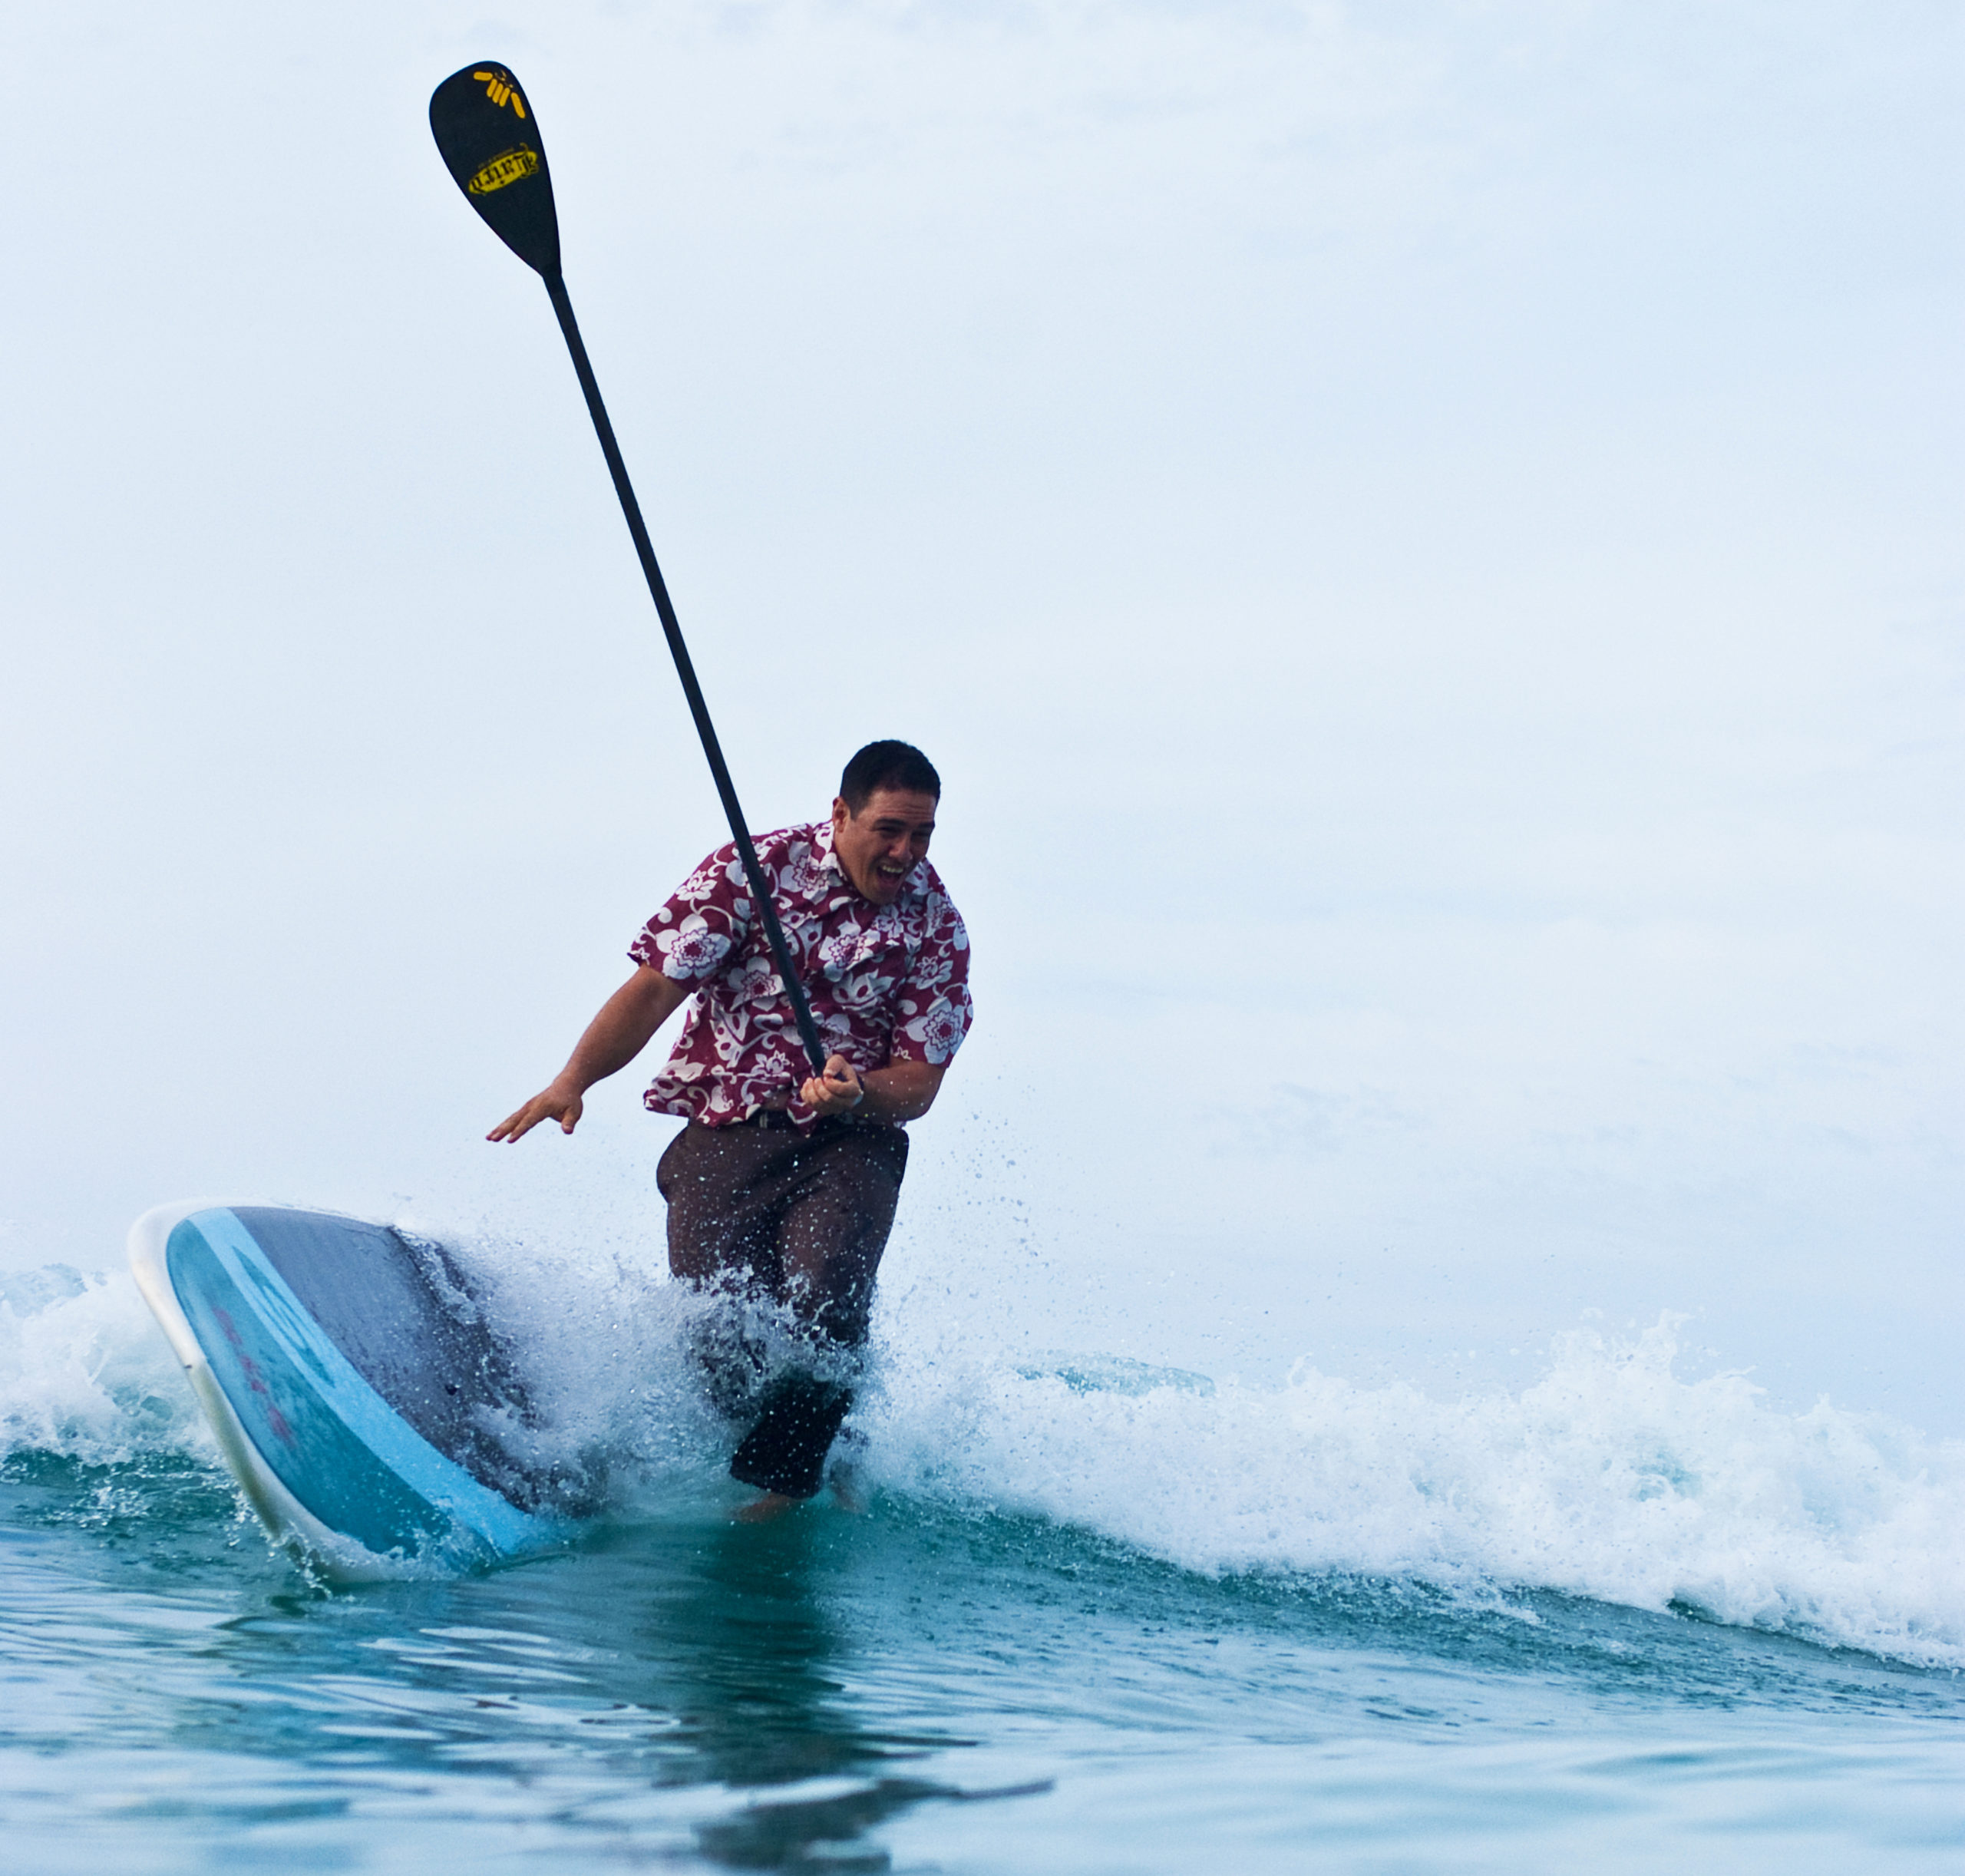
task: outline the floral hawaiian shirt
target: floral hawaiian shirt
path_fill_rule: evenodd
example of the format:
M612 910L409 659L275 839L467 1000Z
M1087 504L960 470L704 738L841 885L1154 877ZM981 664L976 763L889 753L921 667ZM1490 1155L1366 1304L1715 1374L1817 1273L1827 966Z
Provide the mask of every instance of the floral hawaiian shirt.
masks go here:
M973 1020L967 932L934 869L924 860L907 875L897 903L880 907L859 894L832 850L833 829L829 821L782 829L755 842L790 950L824 1045L864 1072L913 1059L940 1065L953 1058ZM712 854L649 921L630 948L629 956L675 980L699 983L673 1053L643 1098L648 1108L717 1125L745 1119L761 1107L786 1105L801 1128L815 1119L796 1091L811 1071L733 842Z

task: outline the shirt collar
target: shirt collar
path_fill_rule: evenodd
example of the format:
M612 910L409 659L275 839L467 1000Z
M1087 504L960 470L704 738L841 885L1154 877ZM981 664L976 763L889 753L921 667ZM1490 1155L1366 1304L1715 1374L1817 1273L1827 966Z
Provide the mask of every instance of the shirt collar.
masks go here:
M814 867L821 882L821 893L837 894L841 892L856 898L859 897L834 847L834 830L830 820L814 824L813 845Z

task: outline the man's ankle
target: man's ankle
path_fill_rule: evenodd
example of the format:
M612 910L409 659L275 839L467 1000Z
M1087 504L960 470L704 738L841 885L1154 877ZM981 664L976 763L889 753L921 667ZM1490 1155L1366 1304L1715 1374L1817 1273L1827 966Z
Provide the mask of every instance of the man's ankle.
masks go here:
M768 1522L796 1508L802 1501L781 1493L766 1491L758 1498L737 1508L732 1514L734 1521L753 1524Z

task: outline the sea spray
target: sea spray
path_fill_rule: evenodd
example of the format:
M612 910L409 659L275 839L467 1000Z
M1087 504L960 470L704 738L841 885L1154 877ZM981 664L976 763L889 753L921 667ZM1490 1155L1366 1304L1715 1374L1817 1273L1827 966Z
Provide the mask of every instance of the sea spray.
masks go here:
M617 1520L657 1515L679 1501L699 1502L705 1481L715 1481L741 1432L708 1399L696 1353L710 1319L728 1315L734 1301L653 1279L644 1267L603 1250L569 1249L483 1228L452 1241L490 1327L509 1345L530 1396L530 1421L524 1428L494 1428L508 1448L533 1468L593 1482ZM771 1310L735 1302L738 1324L765 1349L782 1344L784 1328ZM408 1231L428 1228L399 1217L397 1229Z

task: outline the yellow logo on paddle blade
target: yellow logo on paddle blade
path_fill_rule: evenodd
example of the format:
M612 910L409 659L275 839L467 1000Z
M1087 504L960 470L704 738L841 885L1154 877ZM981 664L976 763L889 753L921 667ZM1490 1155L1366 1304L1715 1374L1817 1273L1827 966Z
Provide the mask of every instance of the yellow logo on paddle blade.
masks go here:
M540 167L539 154L528 146L520 145L491 158L466 184L467 193L482 197L534 174Z
M522 121L527 114L523 101L516 87L507 84L495 71L474 71L472 74L473 81L486 83L490 101L496 106L503 106L508 102Z

